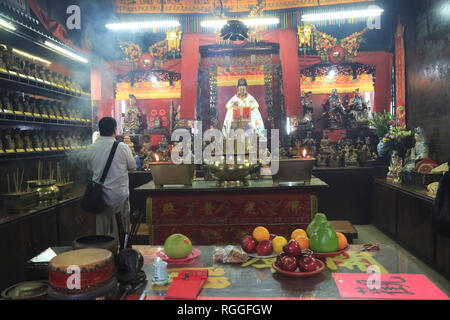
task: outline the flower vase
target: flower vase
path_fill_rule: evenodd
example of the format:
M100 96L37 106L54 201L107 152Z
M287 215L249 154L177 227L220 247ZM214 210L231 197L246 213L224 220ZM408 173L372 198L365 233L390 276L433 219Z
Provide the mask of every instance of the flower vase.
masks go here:
M385 143L384 143L382 138L381 137L377 146L377 152L379 157L382 158L386 157L388 153L388 145Z

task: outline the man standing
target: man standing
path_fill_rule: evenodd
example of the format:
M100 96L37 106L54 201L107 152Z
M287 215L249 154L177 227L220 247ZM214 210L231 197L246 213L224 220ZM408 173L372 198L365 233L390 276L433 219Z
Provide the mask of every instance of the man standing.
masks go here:
M103 213L96 215L96 235L109 235L118 238L119 234L116 218L116 214L120 214L125 233L129 231L130 219L129 188L129 183L128 172L134 170L136 166L136 162L129 147L123 143L119 143L103 186L103 196L106 206ZM99 122L100 137L91 145L87 149L86 154L87 168L93 172L92 180L98 182L100 179L115 140L116 134L117 124L115 119L110 117L104 117Z

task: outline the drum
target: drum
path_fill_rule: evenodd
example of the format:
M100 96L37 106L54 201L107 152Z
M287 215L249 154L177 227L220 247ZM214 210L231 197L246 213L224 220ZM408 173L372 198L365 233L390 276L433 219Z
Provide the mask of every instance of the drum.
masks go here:
M115 272L114 257L111 251L104 249L92 248L69 251L58 255L51 260L49 264L48 273L49 286L48 295L48 299L69 300L78 300L107 299L112 298L115 289L117 291L117 281L115 277Z

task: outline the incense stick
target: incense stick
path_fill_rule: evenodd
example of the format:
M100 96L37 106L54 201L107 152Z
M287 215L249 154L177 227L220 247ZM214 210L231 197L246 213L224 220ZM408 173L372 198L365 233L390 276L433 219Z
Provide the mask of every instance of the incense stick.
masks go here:
M8 193L11 193L10 184L9 174L7 174L7 183Z

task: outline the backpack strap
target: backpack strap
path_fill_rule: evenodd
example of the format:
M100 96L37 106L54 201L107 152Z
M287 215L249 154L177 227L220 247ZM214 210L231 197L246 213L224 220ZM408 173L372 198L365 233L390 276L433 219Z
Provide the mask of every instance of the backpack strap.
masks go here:
M110 167L115 154L117 148L119 143L117 140L115 140L112 147L110 154L104 169L103 172L103 173L99 182L101 184L103 184L105 180Z

